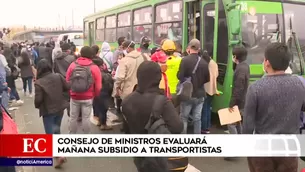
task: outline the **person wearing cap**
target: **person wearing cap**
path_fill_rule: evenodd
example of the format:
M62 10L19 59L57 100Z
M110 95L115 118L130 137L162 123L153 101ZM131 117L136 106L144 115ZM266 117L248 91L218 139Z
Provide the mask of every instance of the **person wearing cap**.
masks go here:
M143 36L141 39L140 44L140 48L139 46L138 51L149 57L151 54L151 49L149 47L151 42L149 38L147 36Z
M166 74L168 77L168 79L170 91L173 97L174 98L176 94L176 88L179 82L177 75L182 58L179 56L177 56L174 54L176 50L176 46L174 41L168 39L164 41L161 47L161 49L166 55L168 57L166 62L167 66Z
M179 70L177 76L180 83L184 83L187 79L187 78L191 78L192 85L193 89L192 94L190 100L185 100L180 102L181 112L181 117L183 121L184 125L184 133L188 132L187 131L188 120L191 115L192 116L194 125L194 134L201 134L201 114L204 101L206 94L204 87L205 83L209 82L210 78L209 74L208 63L197 54L200 52L201 46L199 39L193 39L188 43L187 51L189 55L183 58L180 64ZM198 68L195 67L198 62Z

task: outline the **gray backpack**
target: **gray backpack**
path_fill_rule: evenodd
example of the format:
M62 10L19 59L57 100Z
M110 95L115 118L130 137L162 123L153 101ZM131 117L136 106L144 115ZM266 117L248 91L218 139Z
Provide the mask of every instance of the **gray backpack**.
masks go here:
M189 77L185 78L185 81L183 82L179 82L177 86L177 95L180 101L189 101L192 97L193 91L193 87L192 78L196 72L197 69L200 62L201 58L202 57L198 56L198 59L196 64L194 68L193 67L192 75Z
M93 83L93 79L90 67L93 64L91 63L90 65L86 66L79 65L77 62L75 62L76 66L72 72L72 74L70 78L70 83L71 89L73 92L80 93L86 92L90 88Z

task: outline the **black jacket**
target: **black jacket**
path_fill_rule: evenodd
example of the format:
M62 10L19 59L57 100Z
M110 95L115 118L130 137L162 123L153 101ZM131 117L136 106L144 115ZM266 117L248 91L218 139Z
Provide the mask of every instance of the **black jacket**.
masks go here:
M155 96L159 94L164 95L159 89L159 83L161 79L161 70L158 64L148 61L144 61L139 67L137 72L138 84L136 90L124 99L122 105L122 109L125 119L126 117L129 133L132 134L146 134L145 126L149 119L151 113L154 100ZM169 99L164 105L162 112L163 118L167 125L170 132L174 134L180 134L183 130L183 123L180 118L175 108Z
M69 105L65 98L64 100L63 94L64 92L69 90L68 84L67 84L65 80L61 75L52 73L46 73L38 79L35 83L35 97L34 101L35 107L39 109L40 116L57 113L62 111L68 107Z
M230 104L229 106L232 107L236 105L237 105L239 109L243 109L245 104L245 99L249 83L250 74L250 70L249 65L245 62L243 62L236 65L236 68L234 72L232 90L232 94Z
M201 98L206 96L206 93L204 89L204 84L208 82L209 82L210 78L208 63L200 57L200 61L197 69L194 75L192 75L193 70L198 60L198 54L190 54L182 59L179 70L177 76L180 82L184 82L186 78L191 77L192 77L193 91L193 97L200 98Z

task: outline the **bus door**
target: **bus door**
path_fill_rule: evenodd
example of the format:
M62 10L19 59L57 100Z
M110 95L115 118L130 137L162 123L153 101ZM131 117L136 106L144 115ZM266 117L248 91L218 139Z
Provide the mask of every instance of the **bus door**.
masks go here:
M186 5L187 14L188 36L187 42L195 38L199 40L201 40L201 7L201 1L197 0L188 0L185 5Z
M89 25L89 46L95 45L94 44L94 22L90 22Z

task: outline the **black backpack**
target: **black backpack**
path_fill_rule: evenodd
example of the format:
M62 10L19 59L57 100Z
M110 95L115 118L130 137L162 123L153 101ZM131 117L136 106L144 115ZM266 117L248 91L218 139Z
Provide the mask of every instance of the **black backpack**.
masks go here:
M91 68L92 63L87 66L84 66L80 65L76 62L75 61L76 66L72 72L70 79L71 89L73 92L80 93L86 92L90 88L93 83L93 79L90 66Z
M171 134L171 133L168 129L165 122L162 117L162 113L164 104L167 102L167 98L163 95L157 95L154 100L154 101L151 114L149 120L146 125L145 128L147 130L148 134Z
M186 157L176 157L172 158L162 157L144 157L139 159L140 163L137 164L138 169L143 169L143 171L152 172L164 172L177 171L179 168L179 171L185 171L188 164L188 158ZM168 99L163 95L157 95L154 100L152 111L148 122L145 127L146 131L147 129L148 134L171 134L171 133L168 129L165 122L162 117L164 106L167 103Z
M114 81L112 77L111 73L110 73L106 71L101 71L102 75L102 90L105 90L107 92L112 93L114 85Z

